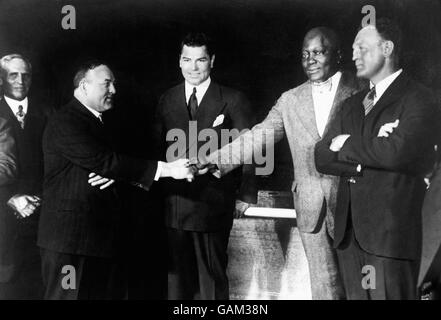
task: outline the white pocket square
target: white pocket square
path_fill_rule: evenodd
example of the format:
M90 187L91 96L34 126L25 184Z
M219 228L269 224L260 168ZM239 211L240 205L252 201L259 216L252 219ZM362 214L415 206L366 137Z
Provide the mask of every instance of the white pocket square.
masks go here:
M223 123L224 119L224 115L222 114L218 116L217 117L213 123L212 127L214 127L218 126Z

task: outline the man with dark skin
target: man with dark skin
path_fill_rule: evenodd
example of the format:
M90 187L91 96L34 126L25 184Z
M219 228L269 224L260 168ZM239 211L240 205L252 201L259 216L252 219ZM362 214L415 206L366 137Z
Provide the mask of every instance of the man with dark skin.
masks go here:
M297 218L297 224L308 261L313 299L343 299L344 295L338 271L336 255L332 245L337 186L339 178L318 173L314 163L314 145L326 132L329 124L346 98L356 93L359 88L358 83L350 73L339 71L340 56L340 42L336 33L331 29L324 27L317 27L307 32L304 39L301 60L303 68L308 80L295 88L283 93L264 121L256 125L253 129L220 150L211 154L206 160L217 165L221 175L226 174L242 161L249 161L255 150L261 149L263 144L270 148L269 139L262 140L262 132L275 135L271 144L281 140L286 133L292 155L295 178L292 187Z

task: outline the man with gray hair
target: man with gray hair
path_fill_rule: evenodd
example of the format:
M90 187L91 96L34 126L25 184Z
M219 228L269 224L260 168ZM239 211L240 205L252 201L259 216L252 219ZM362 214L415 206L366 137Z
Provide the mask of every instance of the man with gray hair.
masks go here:
M32 66L27 58L19 54L10 54L0 58L0 78L2 82L4 96L0 103L0 117L4 118L10 123L12 135L16 142L18 175L13 184L10 188L7 201L8 207L5 213L8 217L6 224L7 232L1 236L8 240L8 244L3 247L3 262L8 263L10 272L0 280L3 291L1 298L6 299L38 299L42 297L42 288L39 253L36 243L40 200L43 178L43 157L41 149L42 137L49 109L43 105L36 103L34 99L28 97L32 81Z
M314 145L327 132L329 124L339 110L343 101L359 90L359 84L350 73L340 71L340 41L335 31L324 26L310 29L305 36L301 56L301 62L308 80L295 88L283 93L264 121L258 124L251 130L220 150L211 154L206 160L217 165L221 175L226 174L242 161L249 161L255 151L281 140L286 133L292 155L295 178L292 187L297 218L297 224L308 262L313 299L343 299L344 294L338 270L336 253L332 247L334 228L334 218L338 178L317 172L314 162ZM274 140L270 142L262 138L262 133L274 134Z

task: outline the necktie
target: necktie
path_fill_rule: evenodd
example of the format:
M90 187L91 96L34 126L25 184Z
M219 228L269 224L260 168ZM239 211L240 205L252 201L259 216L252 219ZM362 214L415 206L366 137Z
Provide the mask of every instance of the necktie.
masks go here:
M20 124L21 128L24 129L25 119L25 113L23 111L23 106L19 104L18 111L16 114L17 119Z
M99 121L103 124L102 114L99 114L98 117Z
M196 95L196 86L195 88L194 86L192 95L190 97L189 101L188 106L191 116L192 119L195 119L196 115L196 112L198 107L198 103Z
M362 103L364 107L365 111L365 116L371 111L374 105L374 99L376 95L375 86L368 92L368 93L365 97Z

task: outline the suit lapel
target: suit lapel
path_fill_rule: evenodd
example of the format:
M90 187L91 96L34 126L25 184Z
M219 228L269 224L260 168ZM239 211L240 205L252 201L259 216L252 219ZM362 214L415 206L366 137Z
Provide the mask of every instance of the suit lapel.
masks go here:
M198 120L198 129L200 130L204 128L211 128L213 123L217 116L221 113L223 109L226 105L226 103L223 99L221 90L220 86L213 82L211 82L197 110L196 117L197 122Z
M11 121L11 120L16 122L17 125L19 125L18 121L16 117L13 113L11 108L10 107L7 103L5 99L3 98L0 102L0 111L2 116Z
M392 83L386 90L380 98L375 105L372 110L366 117L366 119L375 119L378 114L384 109L392 103L399 99L403 94L403 92L406 92L406 88L408 81L408 77L402 72Z
M348 98L352 95L357 91L354 85L351 81L347 72L343 72L334 98L333 103L327 122L323 135L324 136L327 132L331 123L342 106L342 102Z
M296 109L298 115L300 119L304 126L316 141L320 140L320 138L317 127L313 101L311 84L307 83L302 89L298 95L297 98L300 102L295 109Z

